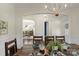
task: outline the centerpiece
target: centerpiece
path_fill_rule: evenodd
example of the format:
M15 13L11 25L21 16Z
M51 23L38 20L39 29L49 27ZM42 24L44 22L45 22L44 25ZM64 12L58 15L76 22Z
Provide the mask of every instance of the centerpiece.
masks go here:
M58 51L63 52L63 48L60 42L56 41L50 41L47 46L46 48L50 51L50 54L57 54Z

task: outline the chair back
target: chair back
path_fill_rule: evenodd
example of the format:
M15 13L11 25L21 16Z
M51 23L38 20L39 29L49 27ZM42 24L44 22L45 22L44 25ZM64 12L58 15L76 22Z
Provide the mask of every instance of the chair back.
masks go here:
M13 56L17 51L17 46L16 39L13 40L8 42L5 42L5 56Z
M49 42L50 41L54 41L54 36L45 36L45 47Z
M38 43L43 42L43 36L33 36L33 43L38 42Z
M60 42L60 43L64 43L65 41L65 36L56 36L56 40Z

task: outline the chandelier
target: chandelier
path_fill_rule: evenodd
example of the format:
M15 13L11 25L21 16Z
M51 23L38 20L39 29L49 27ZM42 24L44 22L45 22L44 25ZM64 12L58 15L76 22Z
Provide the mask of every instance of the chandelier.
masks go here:
M63 12L61 11L67 8L67 4L54 4L52 5L48 6L50 5L45 5L45 7L44 5L45 9L52 13L54 14L52 15L58 16Z

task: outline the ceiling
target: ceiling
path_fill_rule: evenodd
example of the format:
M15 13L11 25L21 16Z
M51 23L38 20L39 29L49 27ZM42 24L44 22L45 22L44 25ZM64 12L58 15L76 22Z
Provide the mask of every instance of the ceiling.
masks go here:
M72 8L79 8L79 3L16 3L14 4L16 8L17 9L25 13L27 12L27 14L33 14L40 13L51 12L45 9L45 5L47 5L49 9L50 8L51 9L55 7L55 4L58 4L56 5L62 8L62 10L66 10ZM64 4L67 4L67 8L64 8Z
M51 6L52 7L56 6L54 5L56 4L60 6L64 6L64 4L67 4L67 7L70 8L79 7L79 3L16 3L14 4L16 7L25 8L30 8L28 9L35 8L44 8L44 5L47 5L49 8Z

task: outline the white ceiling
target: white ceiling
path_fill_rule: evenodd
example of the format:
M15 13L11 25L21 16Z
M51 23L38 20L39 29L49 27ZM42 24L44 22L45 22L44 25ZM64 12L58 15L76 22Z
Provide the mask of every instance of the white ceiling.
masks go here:
M67 4L67 7L71 8L78 7L79 7L79 3L16 3L14 4L16 7L25 8L30 8L28 9L35 8L44 8L44 5L46 5L54 7L55 4L58 4L59 6L63 5L64 7L64 4Z
M16 8L17 9L25 13L27 12L27 14L33 14L40 13L44 13L48 11L43 7L46 5L49 7L47 8L51 8L55 7L55 3L16 3L14 4ZM66 3L58 3L57 5L61 7L62 5L62 10L66 10L72 8L79 8L79 3L69 3L67 4L67 8L64 8L64 4Z

